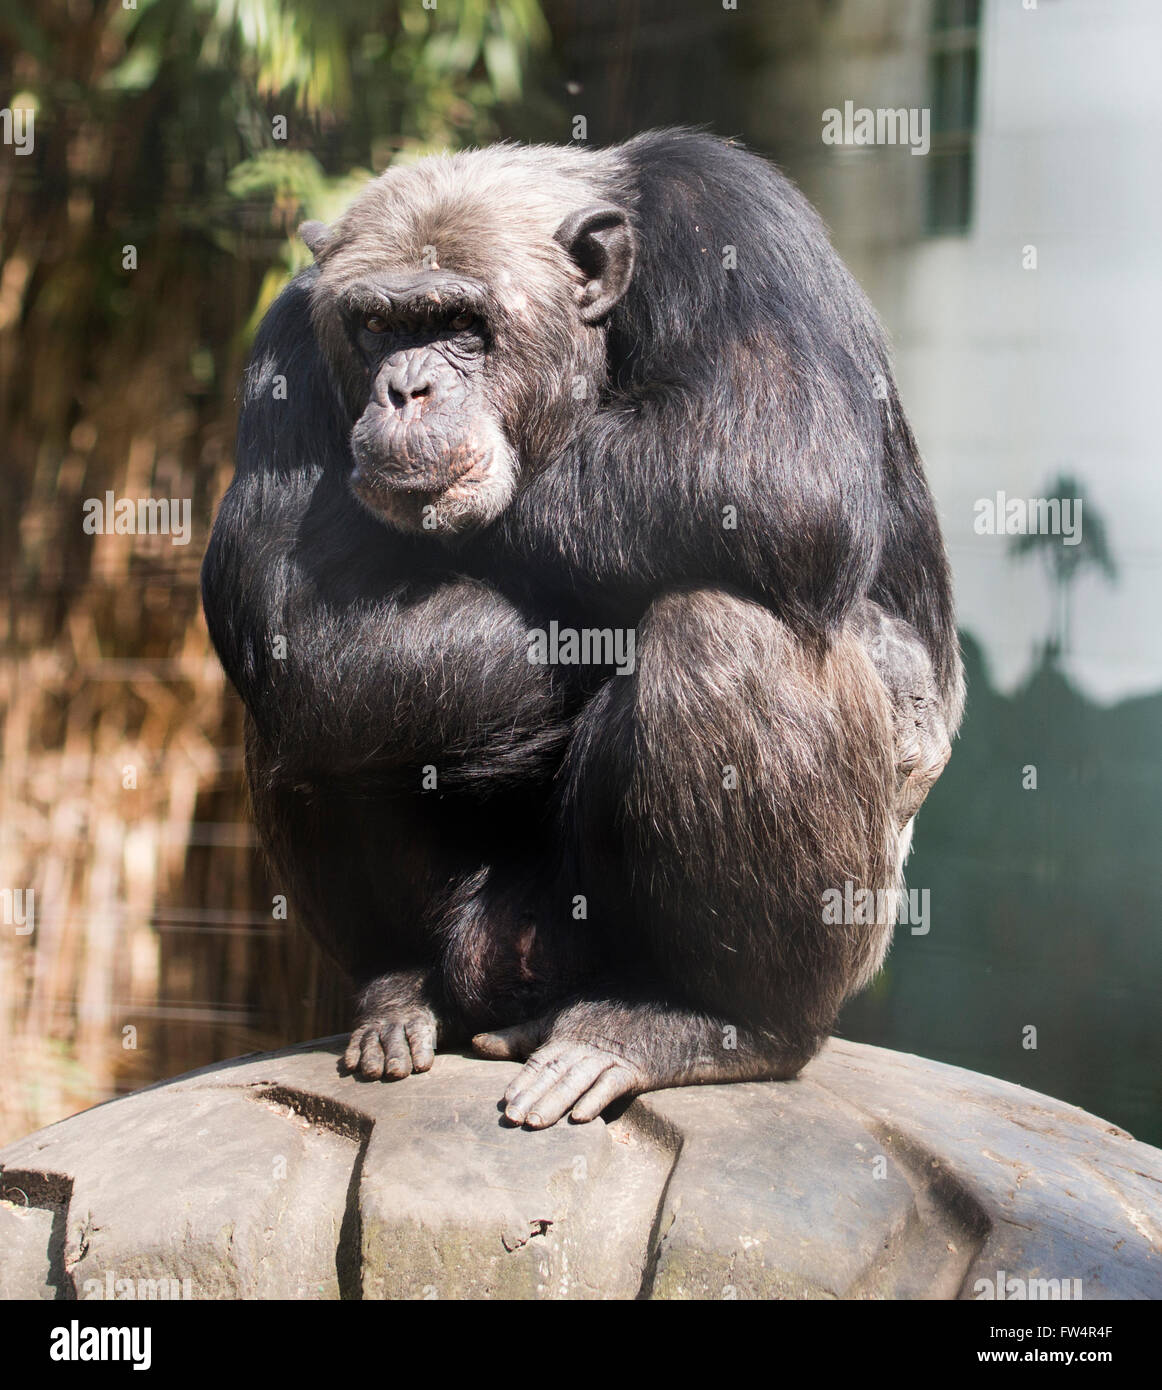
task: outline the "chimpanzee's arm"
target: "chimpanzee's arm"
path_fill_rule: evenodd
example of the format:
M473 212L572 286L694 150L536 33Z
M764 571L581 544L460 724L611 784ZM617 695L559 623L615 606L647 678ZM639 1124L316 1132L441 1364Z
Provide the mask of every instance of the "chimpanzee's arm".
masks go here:
M211 637L275 764L287 777L370 775L433 763L452 778L473 776L475 751L488 751L488 777L523 777L538 769L561 741L551 674L527 661L527 627L522 615L488 586L456 574L431 546L398 535L364 512L348 490L350 423L344 419L311 326L307 302L309 272L285 291L262 325L244 381L238 439L238 470L219 511L203 568L204 604Z

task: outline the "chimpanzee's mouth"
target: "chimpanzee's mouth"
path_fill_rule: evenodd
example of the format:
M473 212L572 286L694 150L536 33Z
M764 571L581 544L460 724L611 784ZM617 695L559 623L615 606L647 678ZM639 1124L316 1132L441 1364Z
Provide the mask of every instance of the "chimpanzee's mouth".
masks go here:
M367 510L393 528L412 533L448 536L469 531L491 521L506 507L514 494L517 472L517 457L498 426L492 425L466 433L458 432L453 438L414 424L404 428L369 421L366 414L351 435L352 468L347 481L352 494Z
M361 459L357 452L350 478L350 486L357 497L373 507L377 496L405 494L412 497L437 499L453 493L460 495L469 487L487 480L493 451L465 446L453 454L443 456L438 462L427 468L417 468L413 462L395 459L388 462Z

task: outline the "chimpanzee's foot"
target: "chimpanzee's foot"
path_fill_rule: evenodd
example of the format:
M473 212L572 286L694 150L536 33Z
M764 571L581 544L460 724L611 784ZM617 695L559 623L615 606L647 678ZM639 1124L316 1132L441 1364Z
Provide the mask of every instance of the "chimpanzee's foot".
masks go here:
M499 1059L525 1059L525 1066L504 1093L505 1119L537 1130L554 1124L569 1112L575 1122L590 1122L615 1100L647 1091L687 1085L749 1080L788 1079L796 1074L816 1050L816 1045L793 1047L770 1036L731 1027L705 1015L658 1004L627 1004L604 1001L575 1004L558 1014L472 1038L475 1049L484 1056Z
M343 1059L344 1067L365 1079L398 1079L430 1069L443 1031L440 1020L428 999L425 976L422 972L404 972L381 977L363 989L358 1002L357 1023L351 1034Z
M611 1046L580 1041L550 1041L527 1056L526 1064L504 1093L505 1117L512 1124L538 1129L553 1125L567 1113L580 1124L596 1118L613 1101L669 1083L653 1082L641 1065ZM479 1035L474 1041L478 1051L490 1057L517 1057L521 1053L505 1051L496 1043L521 1029L509 1029L500 1033Z

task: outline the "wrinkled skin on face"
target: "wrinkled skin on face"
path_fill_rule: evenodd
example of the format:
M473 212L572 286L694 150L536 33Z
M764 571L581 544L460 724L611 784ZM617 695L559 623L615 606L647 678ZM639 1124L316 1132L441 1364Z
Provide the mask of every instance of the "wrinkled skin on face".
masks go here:
M523 471L558 454L597 396L605 365L603 321L625 292L634 268L634 240L626 210L590 199L584 187L568 185L569 196L587 200L562 217L560 195L533 182L521 189L518 206L496 205L492 187L455 220L427 208L413 174L403 171L378 182L333 230L311 222L300 229L321 270L313 292L313 319L351 419L352 492L375 516L398 530L446 535L470 531L493 521L511 501ZM524 237L503 236L504 219L525 218Z
M340 305L352 342L366 369L370 397L352 432L352 491L367 508L400 530L452 531L468 519L479 525L499 513L510 499L516 476L516 459L486 392L485 364L490 334L483 314L484 286L433 270L357 283L344 294Z

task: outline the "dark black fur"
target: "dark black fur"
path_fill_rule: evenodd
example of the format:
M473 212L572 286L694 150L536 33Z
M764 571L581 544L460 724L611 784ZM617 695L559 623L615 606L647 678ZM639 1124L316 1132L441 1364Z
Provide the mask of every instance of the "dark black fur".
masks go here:
M742 149L696 133L647 134L585 165L585 179L625 220L633 278L612 308L570 309L568 278L532 336L496 322L482 371L519 465L515 494L494 521L441 538L391 530L353 498L351 434L375 384L322 318L343 246L373 252L394 184L328 234L310 230L321 261L286 290L264 320L244 382L236 476L221 506L202 576L213 641L250 714L249 776L259 826L296 907L363 991L351 1060L367 1076L427 1069L434 1046L485 1028L509 1029L479 1043L488 1055L533 1057L508 1095L510 1119L544 1125L568 1110L586 1120L617 1094L684 1082L793 1074L822 1042L843 999L877 968L891 931L821 926L821 893L850 879L878 889L898 882L899 828L938 773L961 712L960 670L947 569L935 514L874 316L809 206L775 169ZM555 619L571 627L634 626L638 639L636 674L529 664L525 634ZM601 249L564 236L591 288L599 283ZM488 151L474 157L473 189L490 186ZM438 265L461 271L451 233ZM575 402L562 387L572 377L592 388ZM495 197L520 196L501 167ZM722 247L736 247L737 269L723 270ZM737 530L723 528L723 507L737 508ZM288 399L274 399L275 376L288 379Z

